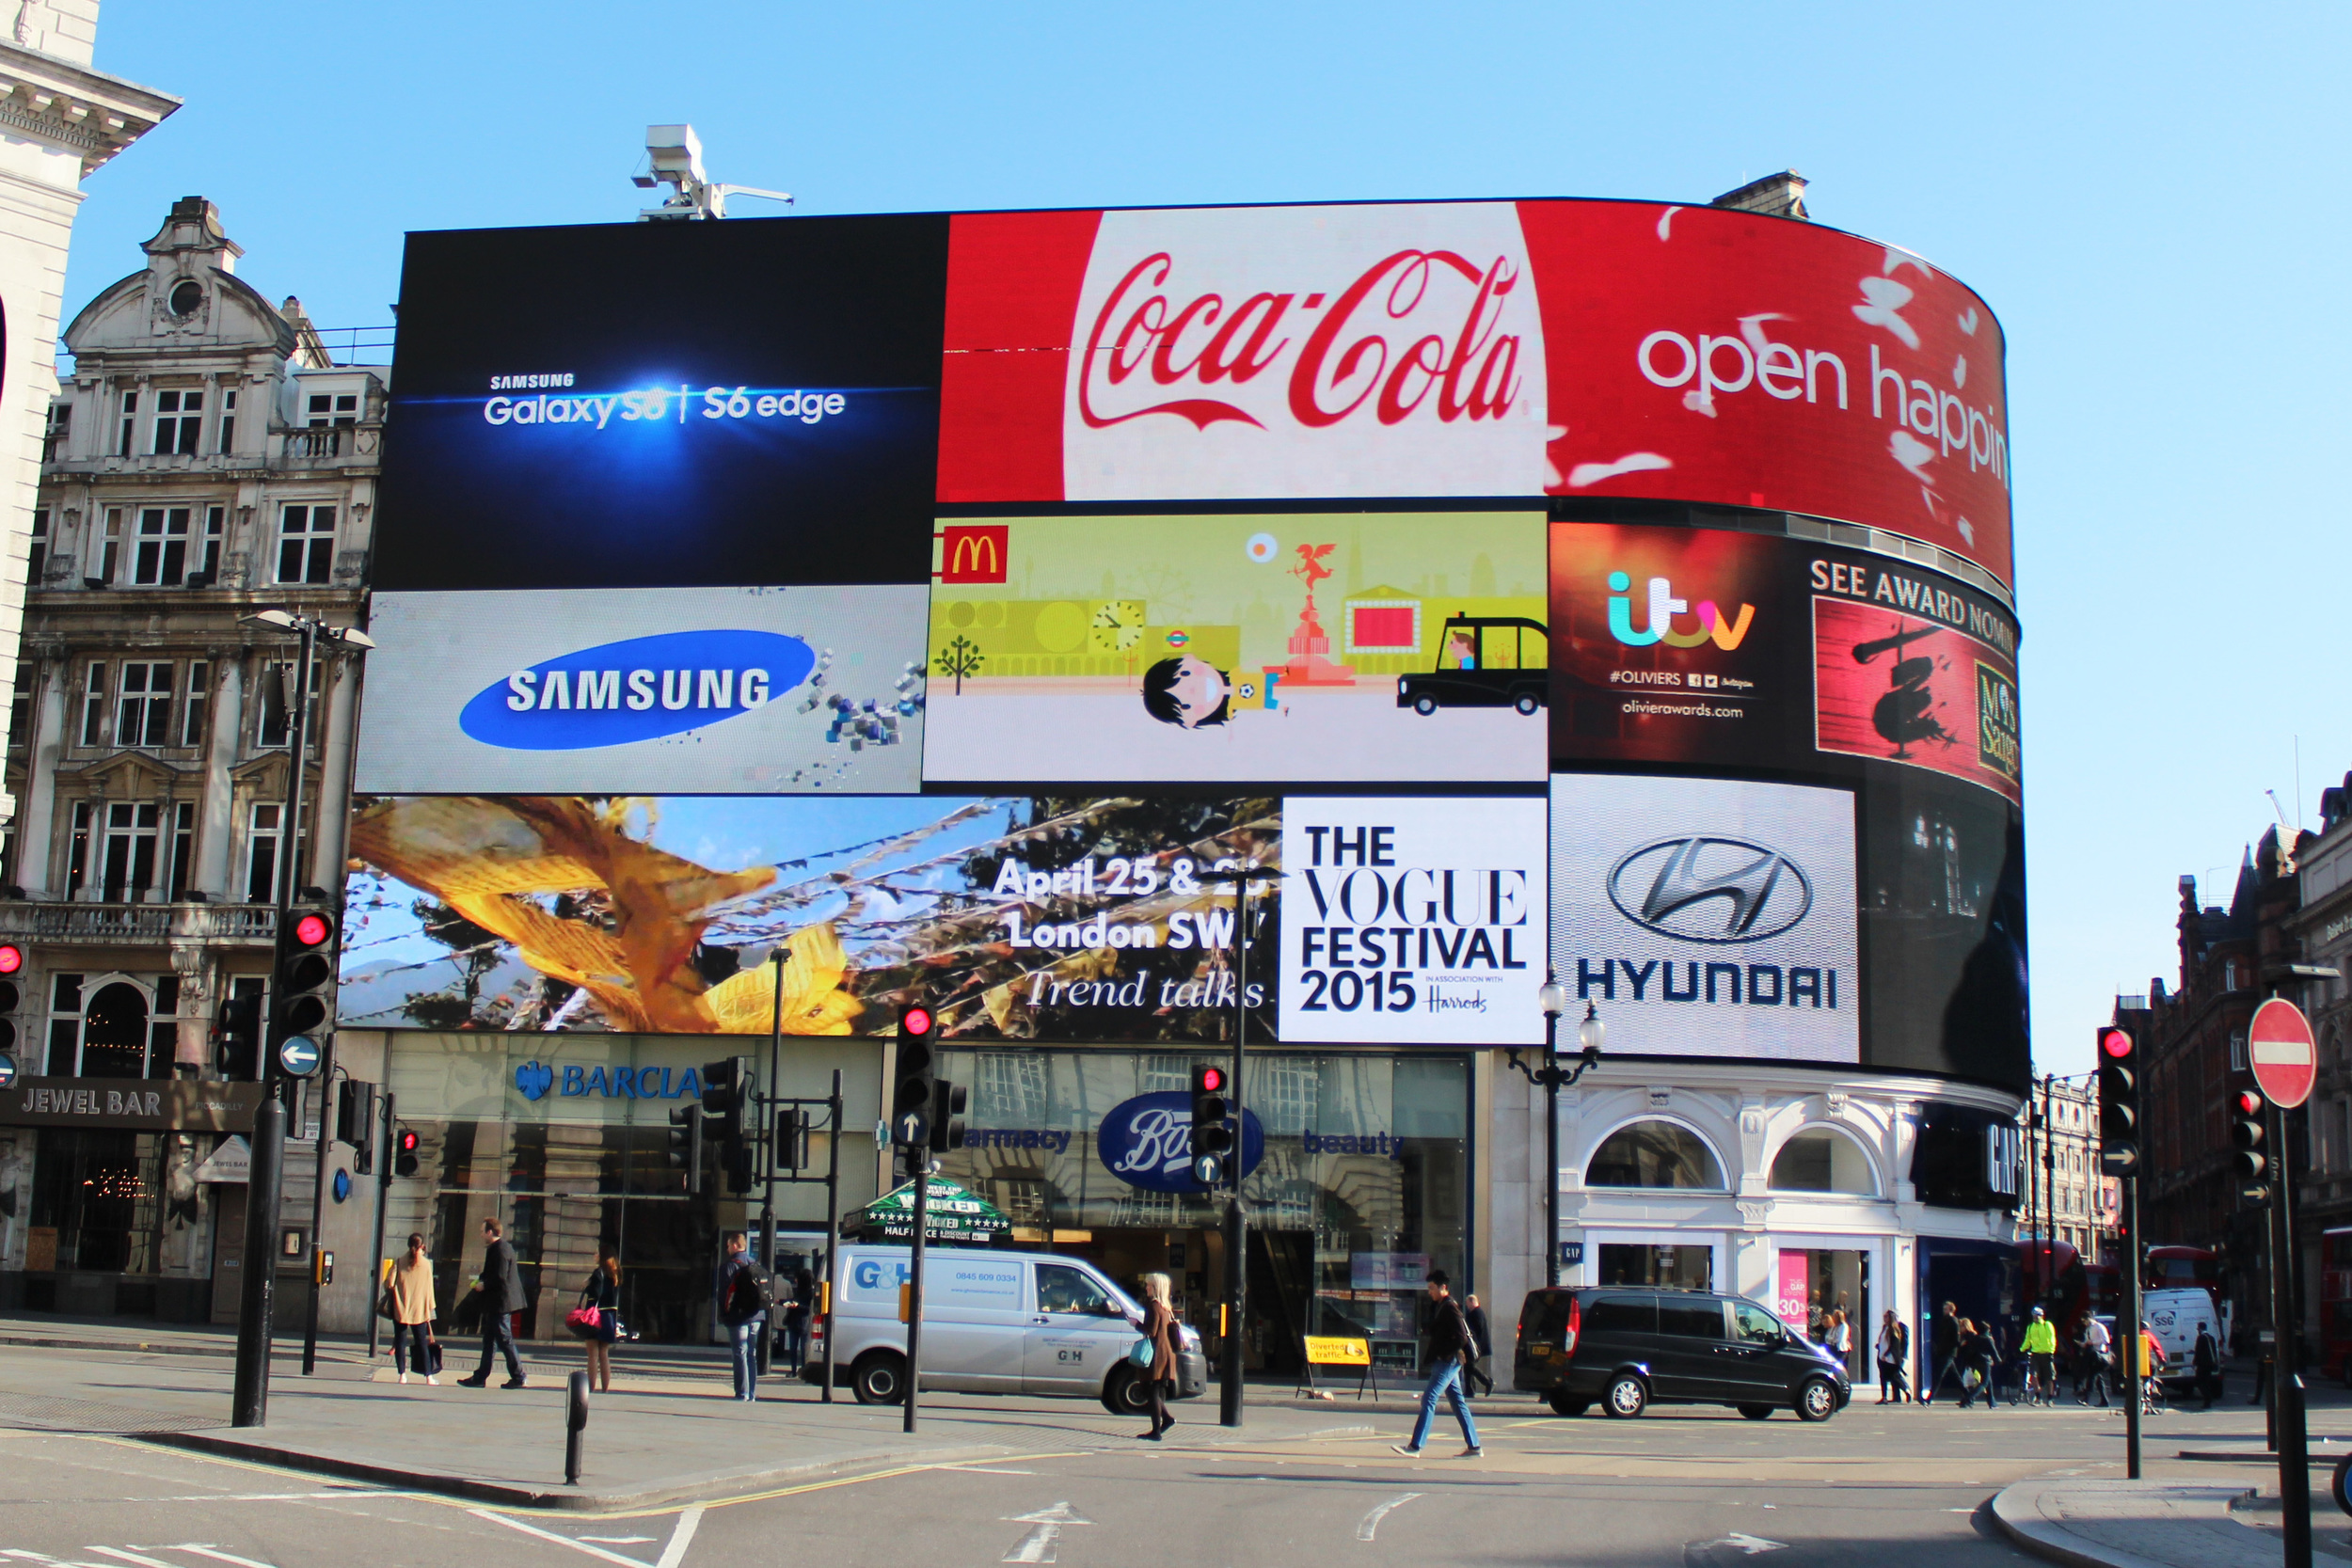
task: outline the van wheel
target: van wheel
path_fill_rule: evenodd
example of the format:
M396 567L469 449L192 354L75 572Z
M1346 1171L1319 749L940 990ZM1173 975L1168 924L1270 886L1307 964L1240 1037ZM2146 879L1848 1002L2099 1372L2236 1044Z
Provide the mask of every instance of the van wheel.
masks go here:
M1517 712L1523 716L1532 716L1537 712L1541 705L1538 699L1533 693L1522 693L1517 700L1515 705Z
M861 1356L851 1369L851 1386L857 1402L867 1405L902 1403L905 1395L906 1369L903 1357L893 1352L874 1351Z
M1835 1389L1828 1380L1820 1378L1808 1379L1800 1390L1796 1403L1796 1412L1801 1419L1810 1422L1825 1421L1835 1414L1837 1408Z
M1414 711L1419 715L1425 717L1433 715L1438 711L1438 702L1432 696L1424 693L1416 698L1413 705Z
M1638 1375L1629 1372L1616 1374L1603 1391L1602 1401L1604 1411L1612 1418L1632 1418L1640 1417L1645 1411L1648 1398L1645 1385Z
M1565 1387L1552 1389L1546 1397L1547 1403L1555 1414L1564 1417L1580 1417L1587 1413L1591 1406L1591 1401L1572 1396Z
M1105 1381L1103 1402L1112 1415L1123 1417L1140 1416L1149 1412L1151 1401L1147 1385L1133 1365L1123 1362L1112 1370Z
M1753 1420L1762 1420L1770 1418L1775 1407L1766 1404L1750 1403L1738 1406L1739 1413L1746 1418Z

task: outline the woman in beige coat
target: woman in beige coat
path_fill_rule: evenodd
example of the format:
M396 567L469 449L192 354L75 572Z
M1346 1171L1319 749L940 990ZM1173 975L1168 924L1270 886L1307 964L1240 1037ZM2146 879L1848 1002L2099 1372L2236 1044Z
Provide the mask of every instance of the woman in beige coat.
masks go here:
M1166 1273L1153 1273L1143 1275L1141 1283L1145 1298L1145 1316L1139 1331L1152 1344L1152 1362L1143 1378L1150 1402L1152 1428L1140 1436L1146 1440L1160 1441L1165 1431L1176 1424L1167 1409L1167 1392L1177 1381L1175 1316L1171 1305L1171 1280Z
M432 1323L437 1311L431 1259L425 1255L423 1236L413 1232L409 1237L406 1255L391 1263L388 1288L393 1309L393 1353L400 1384L406 1384L411 1359L428 1386L436 1384L429 1346L433 1344Z

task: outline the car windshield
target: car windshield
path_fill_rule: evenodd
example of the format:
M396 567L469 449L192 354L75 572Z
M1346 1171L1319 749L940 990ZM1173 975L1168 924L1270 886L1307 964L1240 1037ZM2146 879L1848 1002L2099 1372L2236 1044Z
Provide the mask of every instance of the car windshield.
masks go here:
M1073 1266L1042 1263L1037 1265L1038 1309L1043 1313L1096 1316L1123 1315L1127 1309L1117 1305L1093 1278Z

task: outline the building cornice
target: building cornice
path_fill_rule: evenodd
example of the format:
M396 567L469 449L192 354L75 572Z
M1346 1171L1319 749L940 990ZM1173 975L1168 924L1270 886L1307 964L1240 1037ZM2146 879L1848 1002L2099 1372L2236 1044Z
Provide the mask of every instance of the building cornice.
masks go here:
M0 127L80 155L84 176L101 166L182 106L182 100L113 75L12 43L0 42Z

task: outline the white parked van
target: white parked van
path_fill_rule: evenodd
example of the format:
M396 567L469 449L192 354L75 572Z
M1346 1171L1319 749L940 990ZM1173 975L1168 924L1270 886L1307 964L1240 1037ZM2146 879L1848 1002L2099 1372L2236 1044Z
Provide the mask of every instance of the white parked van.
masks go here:
M2193 1354L2200 1324L2207 1328L2220 1346L2227 1347L2225 1326L2216 1312L2212 1295L2201 1288L2149 1290L2142 1298L2141 1312L2165 1354L2168 1382L2193 1375Z
M1081 1395L1098 1398L1116 1414L1140 1414L1149 1406L1139 1370L1126 1360L1143 1316L1141 1307L1094 1265L1081 1259L1056 1255L946 1247L926 1247L921 1380L925 1390ZM900 1287L911 1276L908 1247L850 1243L842 1248L834 1309L835 1374L863 1404L896 1403L904 1398L906 1332L898 1318ZM1206 1365L1197 1332L1180 1323L1177 1398L1198 1397L1206 1388ZM813 1322L804 1379L822 1380L822 1323Z

